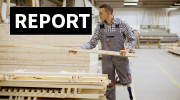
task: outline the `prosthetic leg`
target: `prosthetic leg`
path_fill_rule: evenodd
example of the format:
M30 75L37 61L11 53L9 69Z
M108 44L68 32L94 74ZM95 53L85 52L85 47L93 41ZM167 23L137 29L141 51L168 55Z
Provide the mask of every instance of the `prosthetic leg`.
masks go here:
M132 91L131 90L131 86L129 85L127 85L127 89L129 93L130 100L133 100Z

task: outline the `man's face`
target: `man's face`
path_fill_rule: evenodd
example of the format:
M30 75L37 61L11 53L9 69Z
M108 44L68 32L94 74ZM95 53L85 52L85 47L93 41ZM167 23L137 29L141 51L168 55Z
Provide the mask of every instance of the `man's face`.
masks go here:
M99 16L101 20L102 21L106 20L108 16L109 11L108 13L107 11L106 13L105 8L100 8L99 11Z

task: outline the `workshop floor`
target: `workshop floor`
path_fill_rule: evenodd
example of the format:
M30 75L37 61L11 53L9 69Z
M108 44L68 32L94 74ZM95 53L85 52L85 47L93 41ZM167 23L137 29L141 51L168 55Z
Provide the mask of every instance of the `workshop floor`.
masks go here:
M132 81L133 79L132 86L134 99L132 100L180 100L180 56L167 52L165 49L161 49L153 48L154 47L149 48L141 47L141 49L135 49L135 52L140 56L136 58L128 58L131 59L131 66L130 66L132 74ZM116 85L116 100L130 100L128 92L126 87ZM101 66L101 61L99 61L99 65Z

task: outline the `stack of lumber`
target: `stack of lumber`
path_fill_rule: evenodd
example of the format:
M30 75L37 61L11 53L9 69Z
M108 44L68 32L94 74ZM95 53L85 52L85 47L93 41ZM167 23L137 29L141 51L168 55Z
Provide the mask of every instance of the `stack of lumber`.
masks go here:
M168 52L170 52L174 54L180 55L180 47L170 47L172 48L168 48Z
M11 71L19 69L25 69L29 71L30 72L59 72L62 70L67 70L72 72L83 71L87 73L97 73L98 67L98 54L87 53L79 52L76 54L69 54L68 51L60 49L52 49L54 50L48 49L43 49L27 48L15 46L12 44L19 44L23 43L27 45L35 45L33 46L39 45L53 47L69 48L73 46L75 47L79 47L86 43L90 40L92 36L90 35L10 35L10 25L8 24L0 24L0 56L0 70L3 71ZM8 46L4 45L2 45L4 41L13 45ZM92 25L92 32L94 32L95 25Z
M173 47L178 47L178 43L166 43L166 49L171 49Z
M170 52L175 54L180 55L180 48L179 43L166 43L166 51L167 49L169 53Z
M68 73L64 74L60 73L47 73L23 72L2 72L1 70L0 75L1 75L0 80L0 99L7 100L55 100L55 98L59 100L63 99L68 100L106 100L106 98L104 95L106 92L107 85L112 81L108 80L108 76L107 74L89 73Z

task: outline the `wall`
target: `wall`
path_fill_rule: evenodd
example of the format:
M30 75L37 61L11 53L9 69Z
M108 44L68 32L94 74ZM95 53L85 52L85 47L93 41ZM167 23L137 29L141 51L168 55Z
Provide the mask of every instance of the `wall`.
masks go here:
M180 9L176 9L178 10L172 11L170 13L170 29L171 33L177 33L180 39Z
M141 24L143 25L149 25L149 20L147 10L149 9L137 8L114 8L113 14L114 16L122 18L122 19L127 21L130 26L134 29L138 29L139 30ZM170 32L173 33L177 33L180 38L180 31L178 27L180 27L180 9L178 9L174 11L170 11L169 16L170 16L169 19L169 25L168 23L170 30ZM159 9L159 25L163 25L166 24L166 17L164 17L164 22L163 19L163 13L161 9L161 13ZM155 10L153 13L153 22L156 26L158 23L158 18L157 16L155 20ZM142 23L142 22L144 11L146 11L144 18L143 24Z

